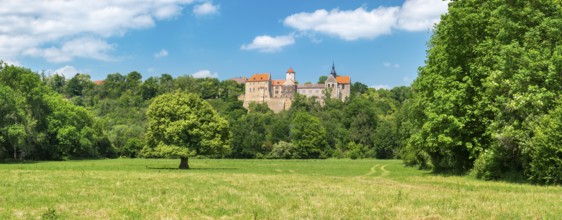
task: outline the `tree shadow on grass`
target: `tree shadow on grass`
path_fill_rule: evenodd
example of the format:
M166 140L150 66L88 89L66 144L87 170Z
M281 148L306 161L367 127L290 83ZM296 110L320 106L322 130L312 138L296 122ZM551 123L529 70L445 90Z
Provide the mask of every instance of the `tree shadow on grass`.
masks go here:
M537 185L524 178L522 174L518 173L507 173L500 177L488 179L483 179L478 177L470 171L462 172L461 173L457 172L435 171L430 170L426 170L422 175L423 176L446 177L465 177L472 178L475 180L490 182L507 183L522 185Z
M34 164L39 163L42 161L28 160L23 161L19 160L15 160L9 159L11 160L0 160L0 164Z
M160 170L183 170L187 171L192 170L236 170L239 168L219 168L221 167L215 168L201 168L197 167L188 169L180 169L176 167L146 167L147 169Z

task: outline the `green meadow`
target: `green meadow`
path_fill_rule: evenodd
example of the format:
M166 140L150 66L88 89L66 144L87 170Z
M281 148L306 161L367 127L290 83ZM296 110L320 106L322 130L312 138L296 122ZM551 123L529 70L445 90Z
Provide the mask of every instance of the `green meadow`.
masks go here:
M558 219L562 218L562 186L539 186L502 182L481 181L468 176L444 176L403 166L401 160L232 160L190 159L191 170L177 170L179 160L151 159L115 159L49 162L32 162L20 164L0 164L0 219L186 219Z

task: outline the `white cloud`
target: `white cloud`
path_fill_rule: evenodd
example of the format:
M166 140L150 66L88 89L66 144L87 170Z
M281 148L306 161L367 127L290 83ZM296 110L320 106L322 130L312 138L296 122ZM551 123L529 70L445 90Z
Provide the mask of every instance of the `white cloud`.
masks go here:
M402 6L397 23L397 27L404 30L409 31L421 31L428 30L432 28L434 24L439 23L441 14L446 13L448 9L448 5L449 1L435 0L407 0Z
M12 60L0 60L5 65L21 66L21 65L18 61ZM1 64L0 66L1 68Z
M193 76L195 78L218 78L218 73L213 73L209 70L201 70L197 72L190 75Z
M2 1L0 9L0 57L7 59L16 59L21 56L29 55L34 56L41 56L52 62L66 62L78 57L106 60L111 60L109 53L115 47L105 41L110 37L121 36L130 30L154 27L156 21L173 18L181 14L183 5L191 4L194 0L177 0L155 1L138 0L116 1L43 1L21 0ZM71 48L81 48L76 42L84 42L84 39L88 39L85 52L77 53ZM92 43L102 48L96 49L91 49ZM62 45L59 49L58 45Z
M163 49L158 52L154 54L154 58L156 58L156 59L168 56L168 51L164 49Z
M281 51L283 47L291 45L295 43L295 37L291 34L289 35L272 37L268 35L263 35L255 37L252 43L242 45L241 48L243 50L257 50L261 52L276 52Z
M435 0L406 0L401 7L380 7L371 10L361 7L354 10L342 10L336 9L329 11L323 9L317 10L311 13L303 12L291 15L287 17L283 20L284 25L291 27L299 31L320 33L338 37L344 40L351 41L361 39L372 39L385 34L391 34L393 29L397 29L409 31L421 31L429 29L435 24L439 22L440 15L447 12L448 5L449 1Z
M85 37L71 40L66 42L59 48L55 47L45 48L31 48L23 52L24 55L44 57L46 59L50 62L67 62L71 60L76 57L88 58L107 61L114 60L107 53L115 48L113 46L108 44L104 41L99 39Z
M400 65L399 64L395 64L390 62L383 62L383 66L387 67L400 68Z
M323 9L310 13L303 12L291 15L284 19L284 24L300 31L312 31L326 34L336 36L349 41L364 38L370 39L385 34L390 34L398 13L399 7L380 7L367 12L363 7L350 11L341 11L337 9L327 11Z
M391 86L383 84L379 84L381 85L373 85L369 87L371 88L380 89L384 89L388 90L392 88Z
M69 66L67 65L65 66L60 68L52 72L55 74L61 75L65 77L66 79L70 79L74 77L79 71L75 68L73 66Z
M205 3L194 6L193 11L194 14L198 16L212 15L218 13L220 8L220 5L215 5L210 2L205 2Z

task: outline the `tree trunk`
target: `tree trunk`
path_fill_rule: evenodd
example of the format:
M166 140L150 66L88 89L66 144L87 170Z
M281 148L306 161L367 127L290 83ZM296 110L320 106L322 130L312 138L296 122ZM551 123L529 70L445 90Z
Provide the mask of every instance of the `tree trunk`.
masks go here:
M186 157L180 157L181 161L179 167L179 169L189 169L188 160L188 158Z

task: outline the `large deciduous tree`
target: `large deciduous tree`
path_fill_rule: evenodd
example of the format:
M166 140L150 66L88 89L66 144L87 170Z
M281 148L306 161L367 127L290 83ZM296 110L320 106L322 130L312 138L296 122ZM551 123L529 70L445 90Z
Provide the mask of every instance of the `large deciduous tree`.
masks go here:
M428 155L435 169L451 172L463 173L475 167L476 174L485 179L508 178L528 178L533 164L529 142L535 134L533 127L539 117L549 112L555 105L555 100L560 98L562 83L560 76L562 72L562 2L557 0L519 1L491 0L459 0L450 2L448 14L443 15L430 41L426 65L420 69L418 78L412 86L415 93L414 112L423 112L422 116L412 120L417 126L413 128L408 149Z
M193 94L189 94L177 92L159 96L154 99L147 111L148 126L146 136L146 145L141 152L143 156L151 158L162 158L164 157L181 158L179 169L189 169L188 161L188 157L198 155L223 156L229 149L229 125L227 121L219 116L217 112L212 108L210 104Z

